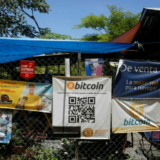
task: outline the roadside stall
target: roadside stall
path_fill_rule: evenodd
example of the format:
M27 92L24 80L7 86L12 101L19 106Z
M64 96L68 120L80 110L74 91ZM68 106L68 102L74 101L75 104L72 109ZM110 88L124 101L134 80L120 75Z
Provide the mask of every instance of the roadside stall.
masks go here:
M52 76L65 76L65 66L64 62L65 58L70 58L70 70L71 76L76 76L80 75L85 76L85 59L96 59L97 61L95 65L94 61L90 66L92 70L99 63L104 66L101 70L103 76L112 76L112 72L109 67L109 59L117 57L116 52L129 48L134 44L128 43L110 43L71 41L58 41L50 40L28 39L0 38L0 73L1 93L6 100L1 99L0 108L7 109L12 109L13 117L13 129L17 127L18 129L23 130L23 134L22 139L29 135L29 145L33 142L34 144L32 137L39 137L36 139L40 140L46 138L51 139L55 139L56 137L54 133L52 120L53 104L52 106L53 97L52 97L54 89L52 85ZM107 139L110 139L110 130L105 128L103 129L96 129L97 138L104 139L101 135L107 133ZM85 129L84 134L87 140L89 131ZM33 100L30 104L30 98L34 94ZM110 125L110 118L108 118L107 125ZM28 126L29 130L27 131L23 129ZM118 147L122 151L124 146ZM70 115L72 121L74 116ZM101 62L103 57L104 63ZM58 137L63 139L63 136ZM93 97L92 99L89 101L93 101ZM86 116L90 116L87 113ZM28 142L24 140L26 144ZM72 109L69 110L72 112ZM107 116L110 117L110 114ZM94 112L92 115L94 116Z

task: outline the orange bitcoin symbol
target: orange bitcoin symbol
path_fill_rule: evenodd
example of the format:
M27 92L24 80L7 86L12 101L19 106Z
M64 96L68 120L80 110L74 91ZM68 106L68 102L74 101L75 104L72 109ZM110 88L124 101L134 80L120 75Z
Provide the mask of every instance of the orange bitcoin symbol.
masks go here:
M74 84L73 82L68 82L67 85L68 90L69 89L73 89L75 85Z
M83 130L83 133L84 137L92 137L93 135L93 130L91 128L87 128Z

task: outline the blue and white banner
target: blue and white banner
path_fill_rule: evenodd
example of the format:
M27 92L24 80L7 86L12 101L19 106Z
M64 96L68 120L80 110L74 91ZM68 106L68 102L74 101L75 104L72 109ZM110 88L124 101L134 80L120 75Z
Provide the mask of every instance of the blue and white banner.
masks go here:
M159 99L160 97L160 63L156 62L144 61L136 61L124 60L120 60L119 63L117 71L115 86L113 94L114 98L146 98L144 99L151 98L155 98Z

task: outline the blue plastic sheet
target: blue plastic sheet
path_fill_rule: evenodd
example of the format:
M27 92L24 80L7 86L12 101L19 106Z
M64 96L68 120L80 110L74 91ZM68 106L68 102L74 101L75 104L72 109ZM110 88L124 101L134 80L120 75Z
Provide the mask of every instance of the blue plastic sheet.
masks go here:
M83 53L100 54L104 54L116 52L132 47L134 45L131 43L119 43L99 42L94 42L74 41L60 41L52 40L36 39L32 39L12 38L0 38L0 54L1 58L0 59L0 63L4 63L23 59L31 57L38 55L47 54L53 54L59 52L66 52Z

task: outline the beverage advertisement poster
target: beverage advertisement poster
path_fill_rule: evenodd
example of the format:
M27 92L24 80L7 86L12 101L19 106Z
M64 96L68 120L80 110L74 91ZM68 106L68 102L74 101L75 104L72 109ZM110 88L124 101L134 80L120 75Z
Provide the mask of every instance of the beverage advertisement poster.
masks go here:
M18 81L4 80L0 80L0 108L17 109L22 110L26 110L44 112L48 112L50 113L52 109L52 85L50 84L41 83L29 82Z
M57 77L53 77L53 85L54 89L53 94L53 116L52 120L53 130L55 130L54 135L56 136L65 137L63 136L74 138L72 137L83 139L110 139L110 131L111 97L111 77Z
M152 131L156 131L160 130L160 116L159 118L160 110L160 100L154 99L113 99L112 102L112 132L115 133L119 133L138 132Z
M103 67L104 59L102 58L97 59L99 58L95 59L85 59L85 66L86 76L102 76Z

